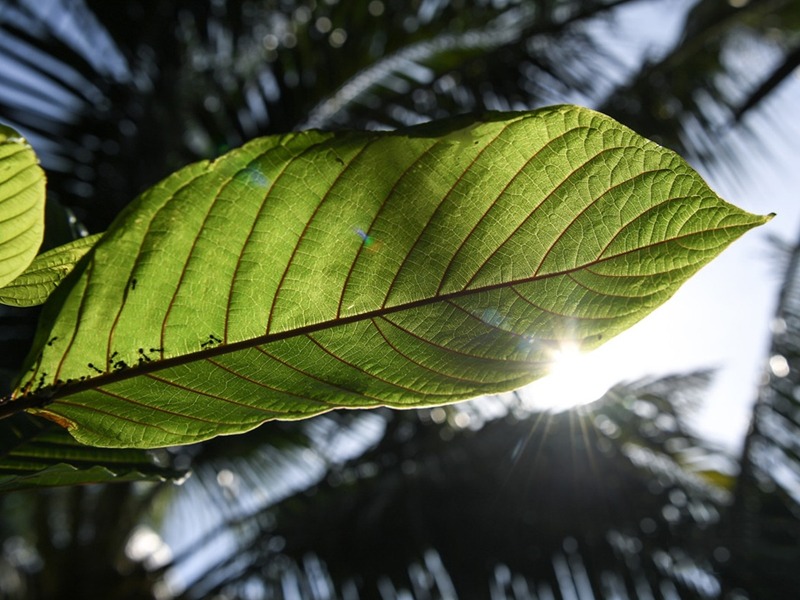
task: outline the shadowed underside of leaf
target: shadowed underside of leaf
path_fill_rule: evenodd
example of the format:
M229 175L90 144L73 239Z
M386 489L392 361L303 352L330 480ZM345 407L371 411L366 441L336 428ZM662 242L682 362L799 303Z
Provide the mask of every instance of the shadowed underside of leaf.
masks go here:
M0 289L14 280L32 261L42 242L44 227L45 177L34 152L25 140L13 129L0 125Z
M21 489L94 483L103 483L145 480L158 481L185 476L186 472L180 472L168 467L157 465L148 452L136 449L108 449L100 450L79 444L64 430L47 421L43 421L25 413L20 413L0 422L0 493Z
M591 349L634 323L672 295L679 285L743 232L766 221L723 202L677 155L649 142L609 118L584 108L562 106L526 113L489 114L476 121L463 118L393 132L303 133L258 139L212 162L196 163L176 173L141 196L119 218L48 301L31 358L13 399L69 427L78 440L95 445L151 447L191 442L217 435L245 431L270 418L298 419L337 407L419 407L515 388L545 374L554 353L566 339Z

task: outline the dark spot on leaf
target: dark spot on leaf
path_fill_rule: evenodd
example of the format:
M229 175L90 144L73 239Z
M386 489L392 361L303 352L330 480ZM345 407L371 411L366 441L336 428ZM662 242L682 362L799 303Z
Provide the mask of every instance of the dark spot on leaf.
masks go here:
M40 410L38 414L41 416L54 422L60 426L68 430L77 429L77 425L72 421L70 420L50 412L46 410Z

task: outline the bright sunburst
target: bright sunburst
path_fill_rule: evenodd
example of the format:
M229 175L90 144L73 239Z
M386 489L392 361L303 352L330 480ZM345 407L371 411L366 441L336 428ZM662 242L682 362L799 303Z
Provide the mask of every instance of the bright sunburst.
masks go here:
M601 397L608 387L604 377L600 376L601 366L592 354L581 352L579 344L573 341L563 341L552 354L552 361L548 375L525 388L524 397L533 408L560 411L587 404Z

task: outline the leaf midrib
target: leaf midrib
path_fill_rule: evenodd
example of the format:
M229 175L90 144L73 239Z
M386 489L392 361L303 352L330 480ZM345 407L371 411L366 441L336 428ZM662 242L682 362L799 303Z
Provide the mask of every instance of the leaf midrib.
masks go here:
M380 308L355 315L337 318L281 332L267 334L241 341L225 343L218 346L131 367L123 371L116 371L81 381L48 386L18 399L7 398L0 400L0 418L30 408L41 408L61 398L154 372L287 339L396 313L450 300L498 289L520 285L577 272L629 254L695 236L726 230L747 228L748 224L733 224L672 237L615 254L601 257L571 268L546 274L535 274L530 277L472 288L421 299L394 306Z

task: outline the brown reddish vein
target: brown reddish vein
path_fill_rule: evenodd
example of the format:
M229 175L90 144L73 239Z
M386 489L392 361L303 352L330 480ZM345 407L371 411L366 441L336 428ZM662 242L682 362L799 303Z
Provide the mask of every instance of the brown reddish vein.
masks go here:
M191 420L209 423L217 425L221 424L220 422L212 421L195 416L169 410L157 405L150 404L136 401L129 397L111 392L101 387L97 387L92 390L115 399L124 401L130 404L158 412Z
M407 329L393 321L389 317L383 316L373 317L379 318L383 320L393 327L414 338L417 340L441 351L460 356L470 359L484 361L492 363L497 362L497 359L479 355L477 355L447 347L419 335ZM512 363L522 365L530 365L532 361L520 361L508 359L503 359L504 363ZM485 321L468 313L470 317L486 325ZM487 334L481 334L479 337ZM514 332L507 332L512 334ZM500 329L493 326L496 329Z
M487 384L486 381L480 381L458 377L454 375L442 372L425 365L413 359L394 345L387 337L378 325L375 319L370 320L387 345L399 355L412 364L436 375L462 383L477 384ZM495 381L487 382L494 384L501 382ZM393 326L394 324L384 319L383 320Z
M560 318L578 321L596 321L613 320L633 314L638 311L632 311L625 313L616 314L612 316L602 317L566 315L547 308L542 307L535 303L516 289L513 285L511 290L524 302L535 309L547 314ZM599 293L582 285L571 276L570 272L564 275L571 279L576 285L594 293ZM626 298L623 296L612 296L617 297ZM605 295L601 293L599 295Z
M204 218L190 246L188 255L183 263L180 276L174 290L172 297L169 302L162 321L160 341L159 346L161 349L165 348L166 327L173 307L184 281L190 263L198 245L198 241L201 237L208 221L214 211L215 206L223 190L232 182L232 178L228 178L217 190L208 208ZM206 171L203 176L214 173L210 171Z
M221 396L193 388L150 373L143 376L160 383L183 391L221 401L224 403L244 408L250 409L257 412L275 415L281 415L287 411L276 411L262 408L233 400L229 398Z
M637 215L627 223L623 224L620 228L601 250L598 255L598 259L602 259L605 252L622 233L635 222L650 213L659 209L665 205L672 202L686 199L686 197L680 196L676 197L670 197L648 208ZM703 232L699 232L675 236L675 237L665 241L677 241L682 237L687 237L699 233L703 233L712 230L704 230ZM720 229L725 229L725 227L721 227ZM641 248L645 248L649 246L644 246Z
M370 232L382 214L387 205L388 201L396 191L399 184L412 168L418 165L422 160L426 156L438 145L444 141L439 138L429 147L422 152L399 176L392 185L385 198L379 207L368 227L366 233ZM336 318L340 318L344 299L350 279L357 263L366 245L362 243L358 247L356 254L349 268L348 273L344 281L337 308Z
M301 157L312 149L316 148L324 142L320 141L313 144L284 164L277 176L273 177L269 188L265 193L256 215L252 223L239 254L237 258L236 266L231 279L232 283L229 291L225 315L223 343L228 343L228 332L233 292L242 261L245 254L251 241L257 225L260 222L267 199L277 183L279 182L290 165L297 159ZM265 153L261 153L248 163L247 167L237 172L237 174L247 170L257 161L263 157Z
M581 268L580 271L584 271L598 277L613 279L640 278L646 278L654 276L665 275L695 266L697 262L688 263L684 265L662 271L645 273L632 273L626 274L616 273L612 274L599 272L591 268L591 266L598 266L607 261L605 258L592 265ZM614 255L609 259L617 258L622 255ZM678 243L680 243L676 240L669 240ZM632 252L634 252L641 249L637 249ZM573 271L579 271L577 269Z
M118 322L125 307L133 275L141 261L142 255L142 251L153 223L160 213L168 206L175 196L204 175L202 172L174 190L158 210L154 212L144 232L135 259L128 277L123 295L123 299L113 320L112 325L109 331L106 353L106 370L110 370L113 339ZM160 357L163 358L164 353L163 344L160 344Z
M386 385L398 388L404 391L417 394L422 393L428 397L436 397L449 398L453 396L452 394L435 394L413 389L385 379L370 371L368 371L344 359L328 349L309 334L305 336L324 352L342 364L366 375Z
M571 227L594 205L612 191L620 188L625 185L632 184L638 179L648 176L652 176L661 172L668 172L667 169L660 168L643 172L623 180L607 189L599 196L588 203L573 219L557 237L544 253L537 268L534 270L534 274L538 273L550 253ZM669 198L642 212L637 215L627 223L623 224L601 250L598 254L598 259L601 258L603 253L610 245L629 225L649 212L662 206L676 199ZM603 152L596 155L581 166L582 169ZM612 149L621 149L616 147Z
M276 306L280 299L280 293L283 287L287 275L294 261L297 252L301 244L304 240L310 228L312 221L314 220L322 206L329 197L332 190L344 175L368 147L381 138L376 137L367 141L344 166L329 185L324 195L320 199L309 218L307 220L300 235L297 240L279 281L278 285L273 296L273 302L270 308L265 333L269 333Z
M89 404L81 404L69 401L70 400L59 400L59 404L73 407L74 409L88 411L107 415L115 419L121 419L139 425L156 429L170 435L176 435L176 432L172 431L151 423L145 421L141 421L120 415L109 411L103 410ZM95 429L82 423L80 427L97 432L97 429ZM99 387L96 391L101 391Z
M589 158L566 174L565 178L551 189L550 191L533 210L529 213L494 251L485 259L465 285L464 287L468 288L497 253L518 233L521 228L531 220L546 203L554 197L555 193L571 180L580 171L584 169L602 155L613 150L624 150L625 147L602 148L601 151ZM590 200L581 210L563 229L558 235L555 240L545 251L539 264L533 272L534 279L544 261L551 251L581 215L600 198Z
M498 326L489 324L479 317L473 314L468 310L462 307L458 304L447 299L448 304L461 311L478 321L484 324L504 332L510 335L524 339L528 339L526 335L502 328ZM560 341L560 338L550 338L538 335L535 337L539 340L556 341ZM560 315L557 313L553 313L545 309L540 309L543 311L560 317L565 315ZM530 303L535 308L539 308L536 304Z
M132 275L136 265L134 262L134 265L125 284L122 301L114 318L109 332L106 353L106 371L111 370L111 359L113 339L121 314L125 307L132 280ZM160 357L164 358L163 347L160 347ZM141 254L138 252L136 261L138 261Z
M85 285L81 294L81 298L76 317L76 323L69 341L62 355L55 373L52 378L52 382L57 382L61 371L68 355L70 352L80 329L79 325L85 308L85 304L91 280L91 276L94 268L94 264L91 260L87 265L85 273ZM33 374L35 378L36 373Z
M308 397L290 391L277 388L268 385L264 383L243 375L240 373L225 365L210 358L204 360L214 365L218 368L225 371L234 376L242 379L254 385L276 393L291 396L305 400L310 400L330 407L330 403L308 398Z
M441 289L458 255L483 221L489 212L496 207L498 201L508 189L517 179L524 170L543 152L556 142L565 138L570 134L587 129L587 127L576 127L566 131L559 135L549 140L528 159L510 178L506 184L489 204L481 216L463 239L459 246L454 253L442 276L440 284L437 290L437 295L441 293ZM546 199L544 199L534 208L534 212L537 210Z
M626 299L641 299L653 296L662 292L663 288L652 291L642 295L634 295L634 296L611 293L596 289L578 280L572 273L566 275L575 285L587 291L602 297ZM597 277L616 279L616 276L609 276L599 273L591 272L591 274ZM648 274L646 275L638 275L634 277L649 277L656 274Z
M341 386L323 379L287 362L264 350L262 346L257 346L256 349L270 359L275 361L284 366L296 372L302 376L307 377L334 389L353 395L371 400L377 403L382 403L381 399ZM317 400L318 402L332 406L339 406L328 403L322 400Z
M457 186L480 158L500 137L511 125L524 120L524 116L517 119L517 120L505 123L498 133L480 149L478 153L462 171L439 201L435 209L431 214L423 228L422 228L397 269L385 294L381 307L385 307L402 271L422 238L433 222L435 222L435 218Z

